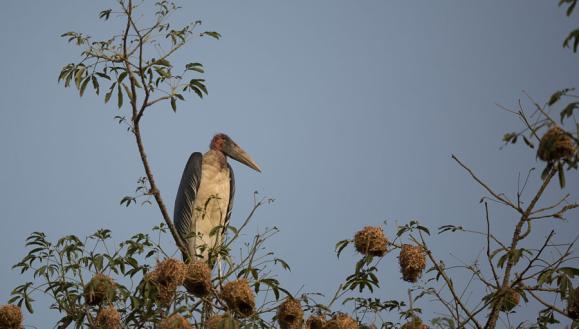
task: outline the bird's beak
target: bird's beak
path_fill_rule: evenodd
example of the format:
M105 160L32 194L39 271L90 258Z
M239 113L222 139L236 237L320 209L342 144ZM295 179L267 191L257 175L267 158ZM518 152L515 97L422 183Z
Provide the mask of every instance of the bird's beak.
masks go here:
M244 150L234 143L225 143L222 150L228 156L235 160L240 162L253 169L261 173L261 168L253 160Z

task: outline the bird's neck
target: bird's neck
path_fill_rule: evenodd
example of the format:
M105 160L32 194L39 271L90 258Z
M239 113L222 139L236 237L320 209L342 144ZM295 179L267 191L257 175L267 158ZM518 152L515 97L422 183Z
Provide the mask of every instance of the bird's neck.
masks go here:
M219 165L220 168L223 169L227 167L227 160L225 155L222 151L214 149L210 149L209 151L205 153L204 157L208 160Z

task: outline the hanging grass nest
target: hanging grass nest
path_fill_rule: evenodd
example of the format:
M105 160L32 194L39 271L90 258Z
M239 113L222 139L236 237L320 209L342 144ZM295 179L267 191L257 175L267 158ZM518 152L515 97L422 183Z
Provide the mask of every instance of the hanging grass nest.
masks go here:
M101 309L98 313L95 320L95 329L121 329L121 317L117 310L113 306L109 306Z
M193 329L191 325L184 317L177 313L163 319L159 322L157 329Z
M205 261L193 261L187 265L187 269L184 285L188 292L192 294L197 297L205 297L210 293L211 289L211 270Z
M303 325L303 311L300 302L293 298L289 297L278 307L277 314L277 320L279 324L281 329L301 329Z
M182 285L185 279L186 271L186 265L182 262L172 258L168 258L158 263L153 271L147 274L146 279L149 282L155 287L155 300L163 305L169 305L175 295L178 286Z
M93 306L101 304L103 301L110 302L114 300L116 293L116 285L112 279L112 278L101 273L97 273L89 282L84 288L84 297L87 304Z
M326 321L324 317L323 316L319 316L311 315L306 322L306 329L322 329L326 326Z
M520 301L520 295L515 289L511 288L507 288L500 310L503 312L508 312L515 308L519 303Z
M568 303L567 312L570 317L575 320L579 320L579 287L578 287L576 288L575 288L573 293L570 297L569 295Z
M23 328L22 324L23 318L20 308L14 305L8 304L9 305L4 305L0 307L0 328L5 329L19 329Z
M207 327L207 329L238 329L239 327L237 320L235 320L232 316L228 314L223 314L225 315L216 315L209 318L206 323Z
M402 326L402 329L428 329L428 326L424 324L423 325L422 319L416 316L415 316Z
M255 305L255 298L253 292L250 287L247 279L242 278L237 280L231 281L224 285L222 289L221 296L226 303L230 310L235 312L242 317L247 317L254 313Z
M404 281L415 283L420 277L426 265L426 259L424 251L422 247L418 246L413 246L409 244L403 244L401 250L399 257L399 262L402 275Z
M323 328L326 329L358 329L358 325L357 321L356 321L346 314L339 313L334 316L331 320L327 321L327 322Z
M385 236L381 228L377 227L366 226L355 234L354 241L356 250L362 254L369 256L376 256L381 257L387 252L387 248L388 240Z
M540 159L547 162L558 161L556 160L572 157L577 151L577 146L571 137L563 129L558 126L553 126L545 133L541 139L537 154Z

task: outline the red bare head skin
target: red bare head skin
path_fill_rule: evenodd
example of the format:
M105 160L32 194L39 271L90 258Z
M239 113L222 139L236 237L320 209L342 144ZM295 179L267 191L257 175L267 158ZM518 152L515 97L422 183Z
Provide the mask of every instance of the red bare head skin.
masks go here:
M210 149L220 151L222 151L223 144L227 141L231 141L231 140L227 135L222 133L217 133L213 138L210 144Z

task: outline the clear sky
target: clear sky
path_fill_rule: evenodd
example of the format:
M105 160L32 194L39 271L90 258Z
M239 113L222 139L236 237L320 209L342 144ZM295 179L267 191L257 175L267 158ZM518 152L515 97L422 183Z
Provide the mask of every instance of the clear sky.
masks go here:
M254 189L277 200L259 212L248 232L276 225L281 231L268 245L292 265L292 272L279 274L289 291L318 291L329 294L352 269L356 257L351 249L338 261L333 251L334 244L366 225L378 225L388 219L385 231L392 237L397 224L416 219L433 228L449 223L478 228L483 226L482 190L449 157L456 154L499 191L515 194L518 174L543 165L522 144L500 150L502 134L522 127L515 117L497 107L497 103L513 108L519 100L528 105L523 89L542 103L557 89L579 86L579 56L561 47L564 36L577 25L577 17L567 18L554 1L354 1L336 0L262 1L183 1L184 9L174 18L178 21L202 20L204 29L220 31L223 40L198 39L174 56L179 61L199 61L205 65L209 96L202 100L191 98L174 114L168 105L154 107L143 119L144 140L161 192L171 209L182 170L191 151L205 151L214 132L226 132L253 156L263 169L262 175L234 162L238 188L232 224L239 224L252 205ZM162 220L157 207L120 207L120 198L132 192L143 172L132 136L112 120L119 110L88 92L81 100L76 91L57 84L58 71L64 64L78 60L78 50L59 37L61 33L72 30L104 37L117 30L98 21L97 12L113 5L113 1L62 0L58 1L3 0L0 15L0 38L2 45L0 91L0 208L1 214L0 301L6 302L13 287L27 279L10 269L24 254L24 239L33 231L44 231L53 239L69 233L83 236L101 228L110 228L118 242L137 232L147 231ZM481 251L480 241L457 235L432 238L432 247L449 263L456 262L455 256L472 261ZM404 298L407 286L400 281L395 255L389 255L381 270L383 281L378 294L383 298ZM492 205L493 227L506 240L516 217ZM579 231L576 211L568 222L558 223L558 241L567 241ZM42 327L55 315L37 306L38 314L26 315L28 324ZM565 193L579 194L578 175L569 175ZM537 226L536 240L542 238L553 223ZM562 192L552 188L547 197L552 200Z

